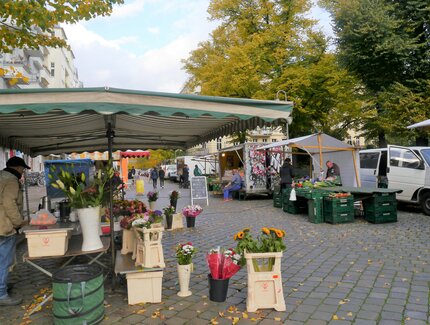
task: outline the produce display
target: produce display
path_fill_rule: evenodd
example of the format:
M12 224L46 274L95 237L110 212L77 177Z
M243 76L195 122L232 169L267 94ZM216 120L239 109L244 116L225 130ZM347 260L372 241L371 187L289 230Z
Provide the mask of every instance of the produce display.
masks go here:
M328 180L315 180L307 178L295 180L293 184L293 187L300 188L312 188L331 187L338 186L335 182Z
M35 217L31 218L30 223L30 225L51 225L56 224L56 219L49 211L45 210L40 210L36 213Z

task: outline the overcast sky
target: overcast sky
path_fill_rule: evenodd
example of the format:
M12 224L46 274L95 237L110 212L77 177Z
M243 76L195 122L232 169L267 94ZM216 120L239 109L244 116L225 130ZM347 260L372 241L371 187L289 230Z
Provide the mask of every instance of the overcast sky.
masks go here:
M118 88L168 92L178 93L182 88L187 78L186 74L182 69L181 60L187 58L192 50L196 49L199 42L209 39L209 34L216 26L216 22L208 21L207 10L210 0L126 0L124 5L115 7L111 16L98 18L72 25L63 26L70 44L75 56L75 65L78 70L80 80L84 83L84 87L101 87L106 86ZM330 34L330 27L328 15L321 9L315 8L312 13L313 17L320 20L323 30Z

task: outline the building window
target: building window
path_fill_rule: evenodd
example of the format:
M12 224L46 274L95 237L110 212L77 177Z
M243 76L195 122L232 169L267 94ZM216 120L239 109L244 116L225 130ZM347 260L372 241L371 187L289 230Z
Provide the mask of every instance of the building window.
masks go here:
M222 140L223 139L219 138L217 140L217 150L221 150L222 148Z
M55 75L55 63L53 62L51 62L51 68L50 73L51 77L54 77Z
M355 137L355 146L360 146L361 145L360 140L360 138L359 137Z
M262 139L264 140L262 141L266 143L267 141L267 139Z
M253 142L257 142L257 139L253 139Z
M272 139L272 142L277 142L277 139Z

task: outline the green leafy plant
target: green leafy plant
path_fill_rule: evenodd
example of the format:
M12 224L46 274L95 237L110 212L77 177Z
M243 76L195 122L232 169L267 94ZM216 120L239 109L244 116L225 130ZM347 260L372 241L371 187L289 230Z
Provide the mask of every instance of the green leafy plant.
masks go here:
M114 176L114 171L112 168L108 167L98 170L93 179L87 180L85 174L74 175L69 171L62 169L59 171L55 166L50 169L48 177L51 181L51 186L62 191L70 202L70 206L78 209L83 208L96 207L104 205L107 203L109 196L109 192L108 187L110 179Z

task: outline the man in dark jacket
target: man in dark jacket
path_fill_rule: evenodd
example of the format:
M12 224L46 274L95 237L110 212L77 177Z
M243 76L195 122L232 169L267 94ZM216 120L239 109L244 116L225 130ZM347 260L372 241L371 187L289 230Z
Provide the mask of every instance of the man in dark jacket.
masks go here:
M23 197L19 182L25 169L31 168L26 165L25 161L21 158L15 156L9 159L6 164L6 168L0 172L0 306L8 306L20 304L23 298L13 297L9 296L7 292L7 283L9 272L9 268L13 263L15 255L16 235L16 229L22 226L24 221L22 216L23 204Z
M334 163L329 160L329 161L326 162L327 170L326 176L326 180L330 180L334 182L337 185L341 186L342 184L340 173L340 169L338 165Z
M158 173L160 184L160 186L163 190L164 188L164 184L165 170L162 168L160 168Z
M289 188L291 187L294 175L293 167L291 163L291 159L290 158L286 158L283 165L282 165L280 169L281 185L281 189Z

